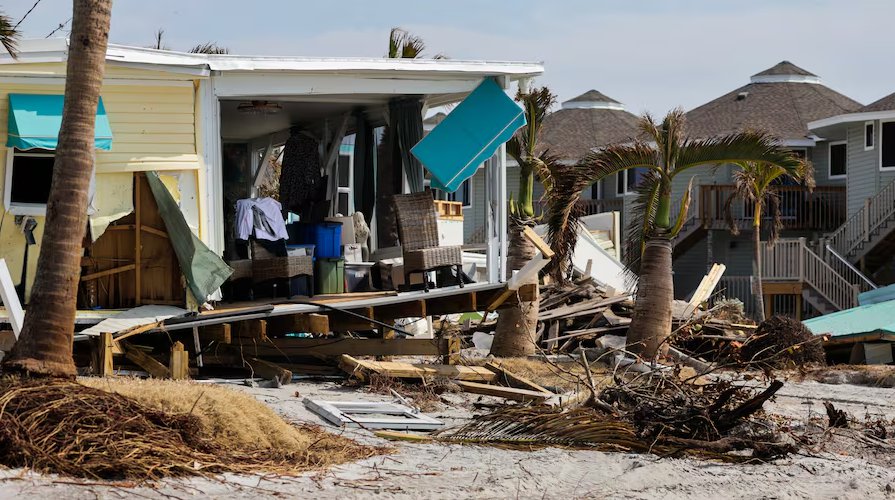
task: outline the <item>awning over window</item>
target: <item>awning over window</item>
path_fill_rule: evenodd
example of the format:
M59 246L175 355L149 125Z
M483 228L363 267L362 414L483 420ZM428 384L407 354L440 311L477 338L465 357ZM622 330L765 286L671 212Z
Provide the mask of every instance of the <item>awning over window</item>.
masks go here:
M491 79L486 79L439 124L411 150L433 176L432 186L450 192L459 188L463 181L472 176L480 164L492 156L498 147L510 139L515 131L526 123L523 109L514 101Z
M64 99L64 95L9 94L8 140L6 146L24 150L37 148L53 150L57 148L59 130L61 126ZM100 98L97 110L95 126L95 148L102 150L110 150L112 143L112 133L108 118L105 111L102 99Z

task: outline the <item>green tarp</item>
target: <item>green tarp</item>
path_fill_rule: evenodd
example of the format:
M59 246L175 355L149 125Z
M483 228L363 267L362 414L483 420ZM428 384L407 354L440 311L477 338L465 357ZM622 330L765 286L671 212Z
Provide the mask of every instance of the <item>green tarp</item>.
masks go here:
M190 229L176 201L155 172L147 172L146 177L169 236L170 241L177 257L182 273L186 280L190 291L200 304L205 302L209 296L215 292L234 271L202 242Z

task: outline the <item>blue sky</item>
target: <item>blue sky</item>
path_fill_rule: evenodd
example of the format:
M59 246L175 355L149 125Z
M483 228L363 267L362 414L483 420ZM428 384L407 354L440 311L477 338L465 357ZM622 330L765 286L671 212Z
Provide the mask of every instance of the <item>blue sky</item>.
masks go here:
M183 51L198 42L213 40L240 54L283 54L313 56L384 56L389 30L393 25L407 28L425 39L432 55L439 52L458 59L543 60L547 73L537 82L548 84L565 101L593 87L622 102L635 114L646 110L659 114L679 104L688 110L747 83L750 76L786 58L821 76L827 85L866 104L895 90L891 27L895 14L895 0L557 0L536 2L529 0L372 1L354 0L325 1L273 0L114 0L111 41L130 45L150 45L157 29L165 29L165 45ZM21 26L26 36L42 38L70 16L71 0L42 0ZM33 5L34 0L0 0L0 8L17 20Z

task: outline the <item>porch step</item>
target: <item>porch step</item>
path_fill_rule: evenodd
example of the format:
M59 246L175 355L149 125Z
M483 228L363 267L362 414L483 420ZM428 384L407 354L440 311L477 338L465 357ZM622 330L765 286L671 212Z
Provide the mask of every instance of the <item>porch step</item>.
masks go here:
M830 314L839 310L835 305L831 303L824 297L811 287L805 287L802 292L802 298L819 312L822 314Z

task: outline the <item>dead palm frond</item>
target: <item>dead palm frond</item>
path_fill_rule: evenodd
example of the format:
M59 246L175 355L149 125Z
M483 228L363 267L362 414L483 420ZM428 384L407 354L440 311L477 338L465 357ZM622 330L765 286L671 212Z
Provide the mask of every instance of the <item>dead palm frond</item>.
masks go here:
M208 41L210 42L200 43L196 45L189 50L190 53L213 54L228 54L230 53L228 48L221 46L214 42Z
M18 54L18 44L20 35L11 19L4 13L0 11L0 43L14 59Z
M529 217L533 215L532 197L534 193L529 192L529 184L528 180L532 175L545 187L545 193L551 192L553 184L551 171L557 168L561 163L562 157L538 146L543 125L551 107L556 103L556 95L552 93L548 87L544 86L527 93L518 90L515 100L522 105L526 119L526 124L513 135L506 145L506 151L517 163L520 168L520 177L519 206L522 215Z
M421 57L425 49L425 43L421 37L414 35L403 29L398 27L393 27L390 32L389 47L387 58L395 59L399 58L406 59L413 59Z
M155 39L153 44L149 48L160 50L167 50L168 48L163 43L164 32L165 33L164 29L159 28L155 34Z
M547 208L550 239L561 269L571 256L577 236L577 215L575 205L582 191L599 180L628 170L637 169L641 179L637 189L637 197L628 230L628 244L634 251L626 257L626 263L636 274L642 242L651 237L658 236L673 238L687 220L689 203L689 192L680 201L677 215L672 206L672 181L677 175L697 167L708 167L714 169L723 164L753 162L761 162L779 166L788 170L800 168L801 160L768 134L754 131L737 132L716 137L695 139L686 137L683 110L677 109L670 112L659 124L647 113L640 119L639 126L643 138L606 146L587 155L576 168L562 168L553 173L553 180L558 187L548 199ZM566 278L554 271L556 279L561 280Z

